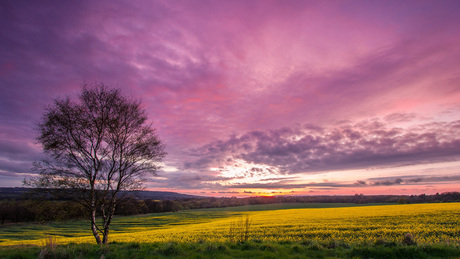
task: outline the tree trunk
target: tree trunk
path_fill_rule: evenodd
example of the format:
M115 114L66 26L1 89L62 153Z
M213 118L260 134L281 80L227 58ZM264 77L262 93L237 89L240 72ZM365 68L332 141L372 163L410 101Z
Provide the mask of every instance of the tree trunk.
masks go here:
M111 222L112 219L115 212L116 202L116 198L114 198L110 207L110 210L106 213L108 214L105 222L104 223L103 238L102 242L103 244L107 244L108 242L109 229Z
M108 226L105 228L104 229L102 244L107 244L108 242L109 226Z
M109 227L111 219L112 216L110 212L109 213L109 214L104 223L103 235L102 244L106 244L108 243Z
M101 238L100 238L96 224L96 208L93 200L91 210L91 228L94 236L96 240L97 244L101 244Z

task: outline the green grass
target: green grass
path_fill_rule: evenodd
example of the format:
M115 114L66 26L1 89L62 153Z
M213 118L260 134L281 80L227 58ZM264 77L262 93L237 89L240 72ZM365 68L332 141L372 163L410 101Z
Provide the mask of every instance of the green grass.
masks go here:
M228 242L216 243L205 242L199 243L114 243L104 246L86 244L50 245L41 247L37 246L24 246L0 247L0 258L37 258L41 256L45 258L101 258L102 254L106 258L127 258L131 259L140 258L460 258L460 248L445 245L411 246L399 244L389 247L382 244L376 244L353 246L341 243L333 245L329 242L322 243L314 242L269 242L247 241L249 242L234 243Z

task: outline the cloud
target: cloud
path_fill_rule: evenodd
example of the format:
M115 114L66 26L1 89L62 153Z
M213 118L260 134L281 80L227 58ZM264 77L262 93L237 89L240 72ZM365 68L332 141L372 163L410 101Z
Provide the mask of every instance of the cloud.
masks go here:
M282 189L300 189L309 187L324 188L334 188L353 187L352 184L328 182L329 183L314 183L316 182L308 183L296 183L291 181L287 182L281 181L280 182L270 183L262 183L264 182L256 183L246 183L227 185L226 187L230 188L243 189L271 189L275 190Z
M413 120L417 117L415 113L393 113L384 117L384 120L391 123L392 122L408 122Z
M0 139L0 176L5 175L17 173L30 173L32 166L33 161L38 160L44 158L40 151L38 147L22 140L8 140Z
M382 185L387 186L394 185L398 185L402 183L404 181L400 178L397 178L391 181L376 181L371 184L377 186Z
M311 130L311 125L284 128L268 131L254 131L238 136L233 136L228 139L213 142L191 151L192 154L200 158L186 163L186 167L202 170L211 167L217 167L232 159L241 159L251 164L268 166L279 169L282 174L315 173L333 170L361 169L371 167L382 167L399 165L420 164L459 159L460 151L460 137L459 121L430 123L417 125L407 128L390 127L381 120L373 119L358 122L354 124L345 124L337 127L327 128L320 131Z
M223 194L239 194L239 192L235 191L220 191L216 193Z
M226 189L223 184L235 178L221 176L215 172L203 172L199 173L192 171L178 171L176 172L167 172L169 173L162 172L156 177L150 177L146 183L149 188L177 188L189 190L194 190L192 189L201 190L211 189L214 190L222 190Z
M404 175L399 177L386 177L372 178L366 179L372 183L370 184L376 186L383 185L385 186L407 184L406 185L414 185L422 184L424 185L429 184L433 184L450 183L460 181L460 175L429 175L419 176L415 175L405 176Z
M460 181L460 176L458 175L419 176L415 175L404 175L399 177L387 177L371 178L364 180L358 180L354 183L342 182L321 182L299 183L294 180L281 180L274 182L266 183L263 181L255 183L243 183L227 185L226 187L236 189L269 189L273 190L286 189L284 190L293 189L302 189L306 188L311 190L315 189L328 190L336 190L346 188L365 188L379 186L417 185L438 184L456 182Z

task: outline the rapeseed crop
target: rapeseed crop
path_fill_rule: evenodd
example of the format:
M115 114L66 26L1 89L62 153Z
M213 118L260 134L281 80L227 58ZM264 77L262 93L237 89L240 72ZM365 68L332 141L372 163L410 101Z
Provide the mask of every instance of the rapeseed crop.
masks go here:
M296 242L308 240L310 242L335 242L347 244L373 244L381 242L390 244L393 242L402 243L405 237L418 244L460 244L460 203L439 203L435 204L420 204L325 208L289 209L278 210L237 212L189 211L181 213L171 213L159 216L154 214L135 217L117 218L113 224L113 231L109 238L109 242L138 243L174 242L179 243L222 242L238 240L237 235L245 234L245 239L263 242ZM47 230L59 244L78 243L93 243L94 239L86 229L87 236L79 232L72 237L67 233L61 233L55 230ZM19 240L13 236L0 232L0 245L28 244L43 245L45 237ZM32 236L33 229L28 229L26 234Z

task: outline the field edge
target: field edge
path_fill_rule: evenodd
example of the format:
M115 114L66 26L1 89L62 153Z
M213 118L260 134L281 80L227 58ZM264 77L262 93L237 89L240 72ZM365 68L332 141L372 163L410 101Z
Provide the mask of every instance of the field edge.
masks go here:
M43 246L26 245L8 246L0 247L0 258L128 258L244 258L277 258L281 257L288 258L299 258L307 256L313 258L333 257L338 258L460 258L460 247L456 245L440 244L423 245L388 242L355 245L333 240L321 242L309 240L298 242L281 242L251 240L243 242L207 242L185 243L168 242L148 243L119 243L115 242L102 246L94 244L70 244L62 245L50 243Z

